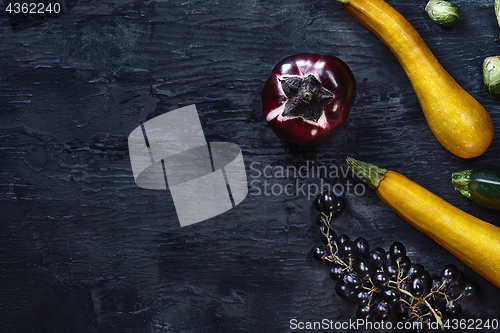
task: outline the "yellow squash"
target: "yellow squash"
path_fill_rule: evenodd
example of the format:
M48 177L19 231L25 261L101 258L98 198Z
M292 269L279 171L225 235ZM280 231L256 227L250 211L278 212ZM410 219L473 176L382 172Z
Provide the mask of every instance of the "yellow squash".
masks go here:
M373 188L384 203L409 223L433 239L463 262L496 286L500 288L500 228L468 214L452 205L424 188L398 173L377 167L373 165L355 160L347 157L347 163L350 169L354 171L356 176Z
M344 9L357 19L384 42L397 58L408 77L413 87L421 106L428 124L438 141L448 150L454 154L463 158L471 158L479 156L486 151L493 139L494 133L493 124L490 116L483 106L462 88L447 72L439 63L414 27L397 11L383 0L336 0L343 5Z

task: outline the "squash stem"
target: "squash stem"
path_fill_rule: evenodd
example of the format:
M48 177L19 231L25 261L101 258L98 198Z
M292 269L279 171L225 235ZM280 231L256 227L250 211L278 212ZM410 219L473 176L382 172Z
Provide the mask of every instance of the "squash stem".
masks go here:
M460 172L456 172L452 174L452 182L456 190L464 196L468 198L472 198L469 189L469 185L471 177L472 171L472 169L471 169Z
M336 1L336 2L341 4L345 4L349 3L349 0L333 0Z
M377 188L381 180L384 179L387 169L380 168L372 164L356 160L350 157L347 157L346 160L348 166L354 173L359 179L368 185L373 189Z

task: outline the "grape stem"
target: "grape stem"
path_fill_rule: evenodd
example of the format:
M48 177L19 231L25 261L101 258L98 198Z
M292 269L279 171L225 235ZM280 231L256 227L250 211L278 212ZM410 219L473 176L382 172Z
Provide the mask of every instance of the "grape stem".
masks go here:
M428 303L428 301L424 298L423 300L425 304L430 310L434 317L438 323L442 330L444 330L444 325L442 321L440 316L436 313L432 306Z
M444 325L442 321L440 316L436 313L432 307L428 302L426 298L432 295L435 292L433 292L423 298L421 298L424 303L429 309L438 323L442 330L444 330ZM397 286L395 288L401 292L402 293L412 298L412 299L416 299L415 298L411 293L404 289L400 288L400 283L405 281L404 280L408 278L408 276L402 279L400 279L402 270L400 270L399 261L397 261L398 267L398 274L397 283L396 281ZM440 286L436 292L439 292L442 286L443 288L444 283ZM407 301L406 303L411 306Z
M403 289L401 289L398 287L397 289L402 293L413 298L415 298L411 293Z
M411 297L412 302L417 299L417 303L413 306L405 300L403 300L408 306L413 308L419 304L425 304L429 309L443 331L444 329L444 325L440 317L426 299L436 293L443 294L439 291L444 285L444 283L436 290L423 297L416 298L408 291L401 288L401 284L407 280L408 276L402 278L403 272L401 269L399 259L397 262L398 268L397 281L389 281L389 286L397 290L401 293ZM332 212L328 215L322 213L325 217L324 221L325 225L320 227L321 232L326 238L331 255L327 256L327 260L331 262L336 262L344 266L344 270L352 268L352 261L349 257L349 263L344 262L341 258L337 256L338 250L338 246L336 242L332 245L330 238L330 225L332 217ZM371 278L368 278L373 288L362 287L367 290L370 295L368 306L371 302L373 293L375 292L376 288ZM354 160L350 163L361 169L362 165L357 165ZM448 296L445 293L446 299L448 303ZM377 175L385 173L380 171ZM390 286L391 282L396 286ZM335 252L333 246L335 246Z
M322 213L325 217L325 222L326 226L325 227L321 227L321 232L326 238L328 242L328 247L330 251L331 255L327 257L327 260L331 262L337 262L343 266L344 266L344 270L351 267L352 263L350 261L350 265L346 264L343 260L336 255L338 252L338 245L334 242L335 248L335 252L333 251L333 247L331 243L329 235L331 219L332 217L332 213L331 213L327 216L326 214ZM325 233L324 229L328 230Z
M444 330L444 325L442 321L440 316L436 313L432 306L428 303L427 298L426 300L427 297L421 299L423 302L429 309L438 323L442 330ZM412 297L413 300L415 297L409 292L403 289L400 289L398 288L399 291L404 294L411 297Z

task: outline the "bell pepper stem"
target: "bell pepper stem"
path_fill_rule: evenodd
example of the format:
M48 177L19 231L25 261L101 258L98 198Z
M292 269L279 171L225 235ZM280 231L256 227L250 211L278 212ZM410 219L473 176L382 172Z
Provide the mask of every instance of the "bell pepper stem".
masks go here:
M348 166L354 173L359 179L368 185L373 189L377 188L381 180L385 178L385 174L387 171L387 169L380 168L372 164L356 160L350 157L347 157L346 160Z
M336 2L341 4L345 4L349 3L349 0L333 0L336 1Z
M472 198L469 189L469 185L471 177L472 171L472 169L471 169L460 172L456 172L452 174L452 182L456 190L464 196L468 198Z

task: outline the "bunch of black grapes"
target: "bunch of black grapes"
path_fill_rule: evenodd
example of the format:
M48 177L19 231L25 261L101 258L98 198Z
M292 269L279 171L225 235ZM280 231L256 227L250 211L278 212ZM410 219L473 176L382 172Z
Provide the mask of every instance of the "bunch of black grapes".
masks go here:
M315 207L320 213L315 222L321 230L320 237L323 245L314 246L311 251L314 258L330 265L330 278L336 282L335 291L341 298L350 299L358 306L356 313L358 319L386 321L393 314L401 321L410 322L424 327L432 321L436 321L443 327L443 320L458 316L462 310L460 300L476 295L480 288L476 282L468 281L462 272L454 265L448 265L443 268L440 275L432 276L421 263L413 264L406 254L406 249L402 243L394 242L386 252L383 248L370 249L367 239L360 237L353 240L345 234L337 235L331 227L331 221L345 210L346 200L327 191L317 196L315 200Z

